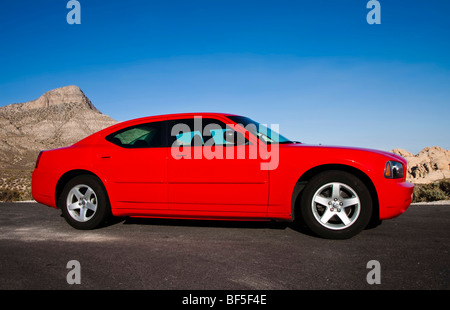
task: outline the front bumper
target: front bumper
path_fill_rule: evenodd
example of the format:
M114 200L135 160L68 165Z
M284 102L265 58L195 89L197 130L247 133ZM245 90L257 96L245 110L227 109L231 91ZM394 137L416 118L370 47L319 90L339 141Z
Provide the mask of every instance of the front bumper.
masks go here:
M405 181L401 182L394 180L386 180L387 184L379 192L379 212L381 220L389 219L397 216L405 212L410 205L412 201L413 194L414 188L414 184Z

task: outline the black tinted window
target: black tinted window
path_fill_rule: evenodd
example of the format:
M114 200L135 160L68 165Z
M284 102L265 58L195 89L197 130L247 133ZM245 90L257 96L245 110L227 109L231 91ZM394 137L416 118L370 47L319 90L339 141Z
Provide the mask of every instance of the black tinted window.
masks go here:
M165 137L165 122L155 122L153 123L142 124L126 128L114 133L107 136L106 140L119 146L126 148L140 148L163 147L167 145Z

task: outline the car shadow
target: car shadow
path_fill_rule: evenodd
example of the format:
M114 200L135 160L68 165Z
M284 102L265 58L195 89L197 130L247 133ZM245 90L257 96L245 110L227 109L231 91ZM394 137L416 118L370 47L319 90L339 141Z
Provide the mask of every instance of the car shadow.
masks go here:
M288 228L301 234L313 237L317 237L303 222L287 222L271 220L257 220L253 221L249 220L214 220L174 219L156 218L134 217L109 217L103 224L95 229L100 229L120 224L125 225L162 226L193 227L205 227L251 229L263 229L284 230ZM365 229L372 229L380 224L378 223L372 227L368 227Z
M268 221L221 220L204 220L182 219L145 218L127 217L120 220L116 219L116 223L122 222L123 225L141 225L164 226L191 227L202 227L223 228L254 229L263 229L284 230L289 228L304 235L315 236L306 226L298 223L286 222L270 220Z
M244 221L222 220L204 220L182 219L174 219L152 218L146 218L128 217L123 220L123 225L141 225L164 226L172 226L195 227L208 227L231 228L235 228L272 229L286 229L289 223L272 221Z

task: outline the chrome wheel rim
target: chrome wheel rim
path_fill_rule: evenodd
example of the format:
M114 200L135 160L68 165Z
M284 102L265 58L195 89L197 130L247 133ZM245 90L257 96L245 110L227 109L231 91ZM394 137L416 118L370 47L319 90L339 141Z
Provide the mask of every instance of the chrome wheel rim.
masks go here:
M333 230L341 230L349 227L355 223L359 216L361 208L361 202L356 192L349 186L345 184L336 182L332 182L322 186L314 193L311 205L312 212L318 223L327 228Z
M98 201L95 193L93 189L87 185L81 184L73 187L68 193L67 198L66 204L69 215L74 219L79 222L86 222L90 220L95 214L97 210Z

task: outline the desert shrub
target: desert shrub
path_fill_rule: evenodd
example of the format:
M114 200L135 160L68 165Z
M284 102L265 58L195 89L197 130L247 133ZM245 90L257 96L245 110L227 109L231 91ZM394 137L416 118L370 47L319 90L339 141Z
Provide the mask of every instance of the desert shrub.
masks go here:
M19 191L14 189L4 188L0 188L0 201L9 202L14 201L18 201L22 199L22 192Z
M445 179L441 181L440 180L439 185L440 189L449 197L450 197L450 179Z
M449 191L450 183L448 179L443 181L433 183L421 185L422 184L416 184L414 191L414 197L413 202L427 202L443 200L449 199L450 196Z
M34 198L32 197L32 193L30 188L28 188L22 193L21 198L21 200L33 200Z

